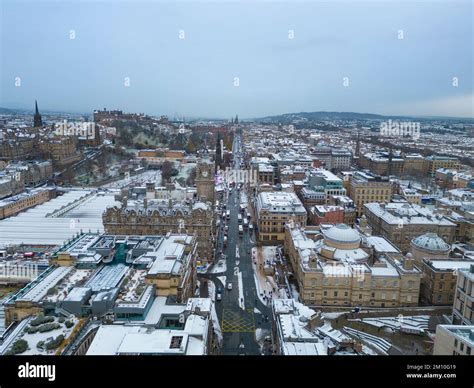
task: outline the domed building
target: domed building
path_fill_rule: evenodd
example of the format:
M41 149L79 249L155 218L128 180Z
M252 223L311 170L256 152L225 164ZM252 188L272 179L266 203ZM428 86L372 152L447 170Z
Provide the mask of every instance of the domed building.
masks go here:
M368 261L370 254L361 247L361 236L357 231L345 224L338 224L326 229L322 228L321 230L323 238L319 243L318 252L321 258L328 260L334 260L338 261L343 260L356 263L363 263Z
M343 249L357 249L360 245L361 237L358 232L351 228L345 224L338 224L330 228L322 231L326 245L336 248Z
M411 242L411 248L410 252L417 263L421 264L423 259L423 258L438 259L447 259L449 255L451 248L450 244L446 243L441 237L434 233L427 233L413 239Z

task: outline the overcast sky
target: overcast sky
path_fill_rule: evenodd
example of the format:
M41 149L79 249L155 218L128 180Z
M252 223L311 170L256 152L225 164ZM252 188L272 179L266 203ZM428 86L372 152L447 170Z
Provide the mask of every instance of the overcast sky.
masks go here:
M303 111L348 111L387 114L432 115L473 117L473 8L471 0L399 1L252 1L220 2L204 1L173 2L155 1L138 2L92 1L22 1L0 0L2 4L0 19L2 37L0 107L31 108L37 98L40 109L85 112L104 107L158 115L229 118L238 114L242 118Z

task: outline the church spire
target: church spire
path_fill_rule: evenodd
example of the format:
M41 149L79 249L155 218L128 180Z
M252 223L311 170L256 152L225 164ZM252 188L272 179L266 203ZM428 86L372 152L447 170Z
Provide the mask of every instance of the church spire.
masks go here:
M393 174L393 151L392 146L389 147L388 164L388 174L389 176Z
M34 127L41 127L43 126L41 114L39 113L37 101L35 98L35 106L34 123Z
M357 132L357 140L355 154L358 158L360 155L360 129L358 129Z

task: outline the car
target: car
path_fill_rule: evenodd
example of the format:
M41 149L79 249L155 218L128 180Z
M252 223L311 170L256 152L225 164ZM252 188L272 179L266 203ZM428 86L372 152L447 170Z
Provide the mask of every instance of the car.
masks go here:
M232 290L232 283L228 283L227 288L229 291Z
M217 291L216 295L216 299L217 301L221 301L222 299L222 293L218 291Z

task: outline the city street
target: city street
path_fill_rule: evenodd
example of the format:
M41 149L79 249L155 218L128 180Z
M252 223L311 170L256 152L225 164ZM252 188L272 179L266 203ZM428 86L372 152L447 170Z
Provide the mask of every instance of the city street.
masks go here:
M217 248L217 252L223 251L223 254L227 256L227 270L223 273L201 275L201 278L207 278L215 282L216 288L222 290L222 301L216 301L216 308L223 335L223 342L221 354L232 355L240 354L257 355L262 353L255 334L263 329L266 335L271 335L271 310L261 302L258 296L252 264L251 250L255 241L255 236L251 235L247 227L239 234L239 222L238 218L240 207L240 193L236 186L228 196L225 209L230 211L230 218L225 223L222 219L219 229ZM234 166L238 169L240 164L239 147L240 137L236 136L234 142ZM224 225L228 225L227 243L224 247ZM232 283L232 290L227 289L228 283Z

